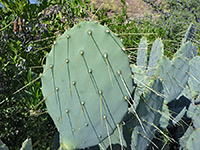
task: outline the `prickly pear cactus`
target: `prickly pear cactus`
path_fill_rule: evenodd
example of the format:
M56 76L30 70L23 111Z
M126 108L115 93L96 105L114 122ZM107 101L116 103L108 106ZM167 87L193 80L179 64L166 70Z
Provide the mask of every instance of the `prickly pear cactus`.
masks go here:
M169 123L170 117L169 106L168 108L167 103L165 100L163 103L162 112L161 113L162 115L160 119L159 126L163 129L167 128L167 127Z
M113 133L115 129L122 119L128 108L128 103L126 102L131 95L132 89L132 79L128 59L123 50L123 46L121 42L108 28L92 22L82 22L66 32L56 40L52 49L46 59L46 63L42 77L42 90L48 111L60 133L60 138L61 146L66 149L73 149L86 148L98 144Z
M122 125L118 125L113 134L108 138L107 138L103 141L102 142L100 147L99 145L100 150L103 149L109 150L114 149L112 150L117 149L119 149L119 147L122 149L126 149L127 145L122 133L123 133L123 125L121 124Z
M147 56L148 45L147 38L143 37L140 41L137 54L137 63L136 61L137 67L138 67L145 71L147 68L147 62L148 64L147 59L148 54Z
M192 94L192 97L197 97L200 93L200 71L199 67L200 63L200 56L197 56L193 58L190 63L190 69L188 73L189 74L189 78L188 82L191 94Z
M190 125L184 134L180 139L179 141L180 145L180 150L186 150L186 148L187 142L190 136L194 131L194 128L191 126Z
M187 117L191 118L193 122L193 126L196 128L200 128L200 106L199 105L195 105L191 103L188 109L187 113Z
M162 80L164 89L165 91L165 99L168 103L173 100L177 98L181 93L184 89L188 80L189 76L188 72L190 67L189 63L192 58L194 57L193 52L190 51L192 46L192 42L188 42L182 46L181 47L174 56L172 60L170 60L166 57L163 57L158 66L158 68L156 71L156 76L157 76Z
M0 150L9 150L7 146L0 140Z
M144 129L139 123L134 129L132 135L131 149L134 150L145 150L149 147L148 146L153 138L156 131L157 129L158 131L158 127L157 127L159 123L161 115L160 113L162 109L164 100L164 97L162 97L163 91L163 86L161 81L157 79L155 79L150 89L145 93L143 98L141 98L140 102L137 108L137 112L139 116L143 123L142 122ZM133 124L138 124L135 122L138 122L137 119L133 119Z
M187 31L183 39L182 40L182 45L188 41L193 41L195 36L195 26L192 22L190 25L191 26L189 26Z
M167 105L170 102L177 99L177 98L185 88L185 87L190 85L194 85L192 91L193 91L193 95L197 96L199 91L198 86L199 88L199 82L198 80L199 76L197 67L199 61L197 57L197 49L196 45L191 42L188 38L190 38L190 35L187 35L181 46L171 60L163 55L163 46L162 42L158 39L154 42L151 51L149 58L149 61L147 61L147 42L146 38L142 38L139 45L137 56L137 65L131 65L132 71L134 75L134 82L136 85L134 95L134 100L136 100L137 104L140 103L137 107L137 112L142 121L143 120L140 114L140 110L139 108L141 101L140 97L146 93L155 77L158 77L162 82L163 87L164 91L163 97L165 101L162 112L161 113L162 106L158 110L158 114L162 115L161 119L157 117L157 122L154 127L158 126L160 123L160 127L165 128L169 125L169 121L172 116L171 115L168 110ZM147 148L144 143L149 144L149 142L154 136L150 134L145 134L141 127L135 127L132 136L132 149L145 149ZM174 116L174 119L171 119L172 124L176 124L179 122L186 112L186 107L184 107L178 115ZM149 131L155 132L150 126ZM150 124L155 122L153 120L149 120ZM142 133L140 134L144 136L139 136L138 133ZM154 143L150 143L156 147ZM156 112L157 108L153 110ZM155 106L147 104L149 106ZM149 127L146 124L145 127ZM149 109L149 114L151 114Z
M200 129L198 128L194 129L193 127L189 126L189 127L185 133L180 139L179 141L180 143L180 150L195 150L199 149L200 144L199 143Z
M188 80L187 85L182 92L179 97L181 96L185 96L187 98L193 103L198 105L200 102L200 98L199 100L200 94L200 71L199 67L200 63L200 56L195 56L192 60L191 58L189 65L190 65L189 70L187 73L189 76Z
M137 106L138 103L142 94L147 88L146 87L155 79L151 80L153 77L154 79L155 72L159 62L162 58L164 51L164 47L162 43L161 39L156 39L154 43L153 44L149 58L149 61L147 61L148 56L147 53L148 47L147 40L144 36L140 41L140 42L137 54L137 65L133 64L131 65L132 71L134 74L134 83L138 84L137 85L134 95L134 100Z
M196 56L197 54L197 47L195 43L194 45L191 41L187 41L189 42L184 43L178 50L174 55L174 59L176 57L181 57L182 56L188 58L190 60Z
M26 139L23 143L21 149L19 150L32 150L32 143L31 139Z
M147 64L147 42L146 38L142 38L138 49L137 62L137 66L135 65L131 65L132 70L134 74L134 81L138 86L135 91L134 98L137 100L141 94L141 93L145 91L146 87L146 85L150 84L151 78L156 76L160 78L162 80L165 92L165 99L167 103L177 98L180 93L182 92L185 87L189 77L190 60L196 56L197 54L197 49L196 45L189 41L184 43L178 50L175 54L172 60L169 60L167 57L163 56L163 50L164 52L162 41L158 38L153 44L149 58L148 67ZM192 67L194 66L193 64Z

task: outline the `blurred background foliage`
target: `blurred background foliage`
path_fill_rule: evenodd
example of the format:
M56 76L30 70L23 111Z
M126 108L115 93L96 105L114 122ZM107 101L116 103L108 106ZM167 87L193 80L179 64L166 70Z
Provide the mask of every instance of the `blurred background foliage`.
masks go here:
M195 24L196 34L195 42L200 49L199 39L200 25L200 0L140 0L150 6L154 13L150 14L143 14L143 17L135 17L127 13L127 0L123 0L119 1L120 9L109 7L110 5L102 2L100 6L95 5L94 0L45 0L39 1L35 4L31 4L29 1L13 0L0 0L3 6L0 9L0 82L0 139L12 150L20 149L22 142L28 138L32 139L34 149L56 149L53 140L56 139L57 132L54 124L47 112L45 104L37 105L43 98L40 88L41 86L39 75L42 71L42 67L45 62L45 56L50 50L54 40L65 31L81 21L98 21L101 25L106 25L122 39L131 63L135 62L136 53L139 41L143 35L147 38L150 46L155 39L159 37L163 40L165 47L165 55L170 56L175 53L180 44L188 26L193 22Z

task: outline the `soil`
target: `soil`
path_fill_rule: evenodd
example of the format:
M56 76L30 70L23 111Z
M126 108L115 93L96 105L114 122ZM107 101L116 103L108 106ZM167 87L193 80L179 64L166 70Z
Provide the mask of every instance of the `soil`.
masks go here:
M126 0L127 12L128 15L130 19L136 18L137 19L141 18L148 14L151 14L158 15L153 9L150 5L141 0ZM92 4L93 2L97 8L103 7L107 9L109 13L109 16L111 16L115 13L117 12L121 12L122 9L121 4L121 0L92 0Z

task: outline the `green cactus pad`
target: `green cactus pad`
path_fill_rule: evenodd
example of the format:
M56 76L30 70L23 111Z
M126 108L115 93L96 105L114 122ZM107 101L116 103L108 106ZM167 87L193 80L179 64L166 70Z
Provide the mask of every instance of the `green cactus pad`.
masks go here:
M187 116L192 119L194 127L196 128L200 128L200 106L199 105L195 105L191 103L189 107L187 112Z
M23 143L21 149L19 150L32 150L33 148L32 147L32 143L31 139L26 139Z
M123 134L123 126L122 124L120 125L116 128L114 132L110 137L105 139L105 140L100 143L101 144L100 149L104 149L103 148L107 150L114 149L116 148L112 145L120 145L118 146L122 148L120 149L125 149L126 145L127 147L126 142L124 138L122 132ZM106 147L103 147L104 146Z
M182 96L184 96L190 100L194 99L193 98L189 87L188 85L188 83L182 92L177 98L177 99L181 97ZM188 80L189 80L189 79L188 78Z
M132 134L131 148L132 150L136 150L138 148L137 144L139 143L139 140L138 142L139 138L138 134L140 130L140 127L138 126L136 126L133 131ZM146 145L146 147L147 147L147 146Z
M187 42L181 46L178 50L174 55L174 57L181 56L188 57L186 58L191 59L197 55L197 48L196 44L194 44L190 41Z
M134 83L138 85L137 86L135 90L134 95L135 106L137 106L139 102L140 98L140 97L142 94L144 92L154 79L151 78L154 78L155 72L157 68L159 62L162 58L164 49L163 50L163 45L161 39L156 39L152 47L149 59L149 61L147 61L147 50L148 48L147 39L143 37L140 41L140 42L137 54L137 66L134 64L131 65L131 68L134 75Z
M164 51L164 46L161 39L156 39L153 44L151 50L151 52L149 58L148 67L147 74L150 78L153 75L155 75L155 71L157 68L159 62L162 58Z
M9 150L7 146L0 140L0 150Z
M182 45L188 41L193 41L193 40L195 36L195 26L192 22L190 25L191 26L189 26L184 38L182 40Z
M139 116L139 117L143 122L144 130L142 128L139 124L135 127L133 132L132 135L132 150L143 150L147 149L148 146L153 138L160 120L161 115L160 113L162 110L164 99L162 96L163 90L162 82L160 80L156 79L155 80L152 84L151 90L149 90L146 94L145 93L143 98L141 98L140 102L137 108L137 112ZM138 122L137 118L136 120L135 118L133 122L132 124L136 124L134 122ZM157 92L159 93L155 93L155 91ZM160 93L161 95L157 94Z
M189 150L195 150L199 149L200 144L199 141L200 133L200 129L198 128L196 129L195 130L190 136L187 142L187 144L186 149Z
M164 101L162 110L161 114L162 112L162 115L160 119L159 126L164 129L168 127L167 126L169 125L170 116L169 109L167 105L167 103L168 102Z
M44 96L48 111L52 118L60 133L61 141L60 141L64 148L70 149L81 148L86 148L97 144L104 140L107 136L112 134L117 125L122 119L128 108L128 105L124 98L126 96L131 96L132 88L132 79L128 59L123 50L123 46L121 42L108 28L93 22L82 22L67 31L57 39L51 51L47 57L46 64L42 78L42 91Z
M187 142L190 137L190 135L194 132L194 128L190 126L189 126L185 133L184 134L180 139L179 141L180 145L180 149L182 150L186 150L186 148Z
M195 129L193 129L190 125L189 127L183 136L181 137L180 142L180 149L183 150L195 150L199 149L200 144L199 142L200 130L199 128Z
M162 80L164 89L165 91L165 98L167 102L169 102L177 98L183 90L185 87L188 80L189 74L188 76L189 64L189 60L185 57L181 56L183 57L177 56L179 57L175 57L171 62L168 58L164 57L163 58L160 63L158 68L157 71L156 75Z
M145 71L147 66L147 57L148 59L147 54L148 47L147 38L143 37L140 41L137 54L137 62L136 62L138 67Z
M140 68L141 67L134 65L136 64L132 64L131 67L132 71L134 75L134 83L138 85L137 86L135 90L134 95L135 108L136 108L139 102L140 98L140 97L145 90L146 90L148 85L151 83L149 78L147 76L145 71Z
M185 114L187 109L186 108L185 106L180 112L178 115L177 113L177 115L172 121L173 125L177 124L177 122L179 122Z
M193 97L195 97L200 94L200 56L197 56L193 58L190 63L190 69L188 75L189 73L189 77L188 82L191 93Z

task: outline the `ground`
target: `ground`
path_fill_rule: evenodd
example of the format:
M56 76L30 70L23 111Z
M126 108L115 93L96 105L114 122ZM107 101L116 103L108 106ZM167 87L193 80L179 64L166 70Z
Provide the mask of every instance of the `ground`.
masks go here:
M143 15L150 14L156 14L152 7L148 4L141 0L126 0L127 12L130 18L141 18L145 16ZM121 0L92 0L92 4L93 2L97 8L102 7L102 6L108 9L109 11L109 15L112 16L112 14L116 12L120 12L121 10Z

